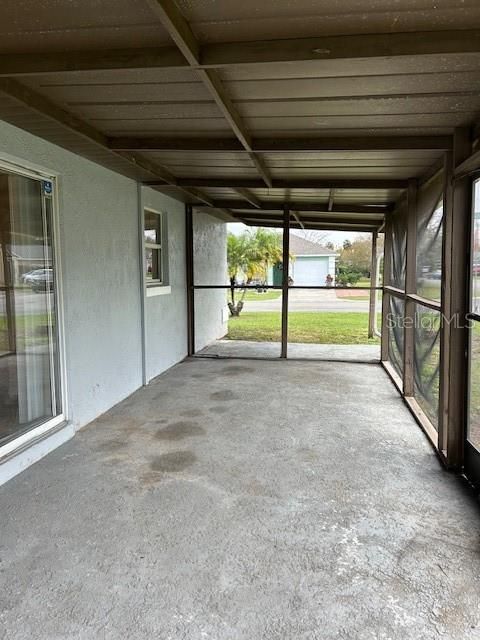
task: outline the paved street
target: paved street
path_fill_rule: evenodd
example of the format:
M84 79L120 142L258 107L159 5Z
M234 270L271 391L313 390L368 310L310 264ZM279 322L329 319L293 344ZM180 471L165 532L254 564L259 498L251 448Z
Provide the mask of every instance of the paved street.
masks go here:
M346 298L338 298L334 290L297 290L293 289L289 291L289 311L332 312L332 311L345 312L368 312L368 300L353 300ZM278 299L272 300L246 301L244 310L253 312L264 311L281 311L281 295ZM368 295L368 291L359 291L357 295Z

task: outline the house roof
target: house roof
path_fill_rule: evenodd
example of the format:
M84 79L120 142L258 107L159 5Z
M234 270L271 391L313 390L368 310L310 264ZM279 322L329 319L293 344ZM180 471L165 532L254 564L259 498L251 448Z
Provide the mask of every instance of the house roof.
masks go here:
M311 241L291 233L290 236L290 252L292 255L299 256L307 255L312 256L325 256L336 255L336 251L323 246L318 243Z

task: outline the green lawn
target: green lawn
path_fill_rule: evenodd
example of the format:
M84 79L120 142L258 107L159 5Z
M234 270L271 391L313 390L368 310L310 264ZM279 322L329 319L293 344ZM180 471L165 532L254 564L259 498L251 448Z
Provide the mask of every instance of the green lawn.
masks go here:
M289 334L288 338L289 342L327 344L379 344L378 338L368 339L367 335L368 319L368 313L357 312L349 313L327 312L289 312ZM279 312L244 312L237 318L230 318L227 339L236 340L263 341L280 341L281 335L281 317Z
M245 296L245 301L265 301L278 299L281 295L281 291L277 290L269 290L266 292L258 293L252 290L248 290Z

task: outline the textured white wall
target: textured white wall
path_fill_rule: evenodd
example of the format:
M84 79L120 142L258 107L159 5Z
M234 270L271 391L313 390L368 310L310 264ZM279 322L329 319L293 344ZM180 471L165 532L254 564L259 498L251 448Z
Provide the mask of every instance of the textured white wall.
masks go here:
M63 304L65 324L65 350L70 434L113 406L142 385L142 341L141 310L143 291L141 285L140 268L137 184L131 180L5 123L0 121L0 158L24 167L40 170L57 177L59 196L59 223L60 267L63 279ZM145 299L146 355L146 378L151 379L183 358L187 351L187 335L185 269L185 215L183 203L145 187L142 191L142 205L168 213L168 229L170 294ZM222 281L226 268L226 225L205 214L195 214L196 268L200 277L213 282ZM225 298L223 291L206 293L206 302L197 309L197 348L226 333L221 312ZM47 453L69 436L66 431L62 437L51 436L40 451L28 450L11 460L0 476L0 483Z
M194 245L194 282L199 285L228 284L226 247L227 227L226 223L218 220L204 213L194 212L193 217ZM217 290L196 290L195 295L195 346L197 351L213 341L224 336L228 328L221 310L226 308L226 292L223 288Z
M64 291L65 330L69 408L69 415L76 428L84 425L135 390L141 382L141 333L139 308L140 302L136 183L5 123L0 122L0 158L9 159L14 156L18 164L32 163L58 175L60 240Z

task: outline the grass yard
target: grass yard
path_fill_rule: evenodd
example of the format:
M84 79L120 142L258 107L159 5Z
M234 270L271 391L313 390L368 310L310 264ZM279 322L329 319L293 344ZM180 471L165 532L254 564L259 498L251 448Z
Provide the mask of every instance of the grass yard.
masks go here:
M265 301L278 299L281 295L281 291L277 290L269 290L266 292L258 293L252 290L248 290L245 296L245 301Z
M289 342L325 344L379 344L379 338L368 339L367 335L368 319L368 313L356 312L347 313L329 312L289 312ZM237 318L230 318L227 339L236 340L261 341L280 341L281 333L281 317L279 312L244 312Z

